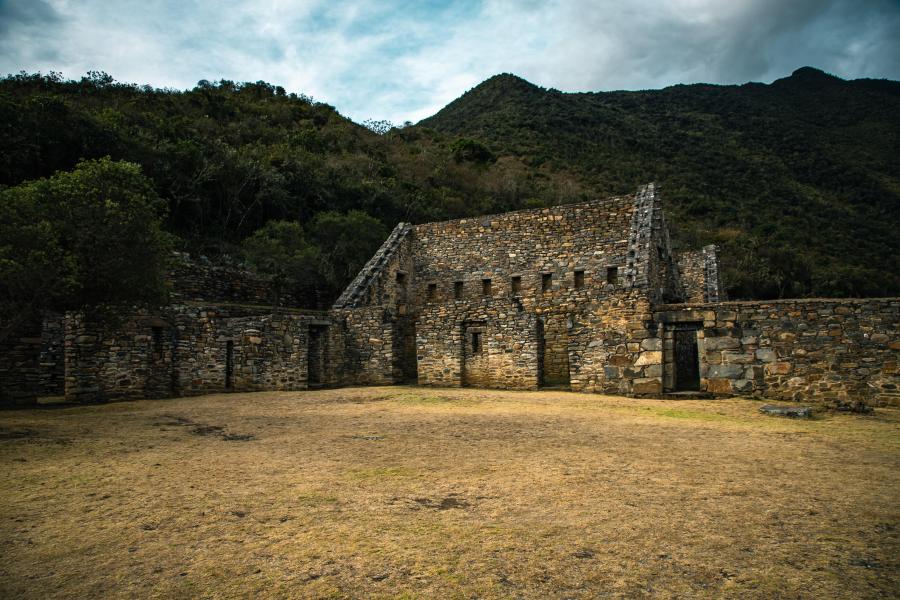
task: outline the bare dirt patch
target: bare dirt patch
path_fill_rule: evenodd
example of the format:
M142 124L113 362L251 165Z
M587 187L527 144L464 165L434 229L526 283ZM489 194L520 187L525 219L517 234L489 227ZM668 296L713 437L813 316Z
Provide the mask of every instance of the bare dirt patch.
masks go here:
M760 403L740 400L663 402L555 392L532 393L408 388L363 388L293 393L238 394L0 413L0 537L0 597L80 597L593 598L597 597L872 598L897 596L900 574L900 411L884 409L871 416L821 415L809 420L778 419L759 414Z

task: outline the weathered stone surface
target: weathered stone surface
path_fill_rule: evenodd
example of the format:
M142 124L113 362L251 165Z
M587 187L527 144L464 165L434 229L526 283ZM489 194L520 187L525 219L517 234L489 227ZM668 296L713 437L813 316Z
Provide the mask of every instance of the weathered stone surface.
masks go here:
M658 338L648 338L643 340L640 344L640 348L644 350L651 351L662 351L662 340Z
M711 337L705 339L705 346L706 350L732 350L740 348L740 340L732 337Z
M707 391L718 394L728 394L732 393L732 384L730 379L709 379L707 385Z
M774 362L778 358L774 350L770 348L761 348L755 351L756 358L761 362L766 363Z
M788 362L777 362L766 365L765 370L767 374L774 375L782 375L790 373L792 369L792 364Z
M812 410L810 407L798 406L787 406L766 404L759 408L761 412L774 416L779 416L795 418L808 418L812 416Z
M647 351L640 354L637 360L634 364L638 366L660 364L662 361L662 351Z
M717 365L710 365L708 372L708 377L713 378L737 378L742 377L745 368L741 365L719 364Z

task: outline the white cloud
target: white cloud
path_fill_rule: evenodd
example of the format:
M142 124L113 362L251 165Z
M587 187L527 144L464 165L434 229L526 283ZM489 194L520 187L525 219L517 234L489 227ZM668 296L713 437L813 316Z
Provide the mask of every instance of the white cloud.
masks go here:
M470 87L498 72L512 72L540 85L570 91L655 88L676 83L770 81L808 63L843 77L900 77L900 6L893 0L631 0L473 0L443 5L429 3L260 0L254 2L97 0L0 0L0 72L61 70L67 77L77 77L89 70L105 70L119 80L180 88L192 87L199 79L265 80L328 102L355 120L387 118L397 123L429 116Z

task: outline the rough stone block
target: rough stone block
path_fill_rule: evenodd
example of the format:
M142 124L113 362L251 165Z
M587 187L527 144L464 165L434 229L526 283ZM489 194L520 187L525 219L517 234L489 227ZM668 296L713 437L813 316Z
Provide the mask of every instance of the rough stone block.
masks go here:
M748 393L753 391L754 387L754 381L747 379L738 379L732 381L733 391L737 393Z
M704 344L706 350L715 350L738 349L740 346L740 342L737 338L727 337L710 337L705 339Z
M662 381L658 378L640 378L633 381L632 392L636 394L662 394Z
M785 362L776 362L768 364L765 368L766 374L771 375L781 375L790 373L792 369L791 363Z
M755 358L753 353L736 352L730 351L726 351L722 353L722 358L725 363L742 364L748 364L754 362Z
M647 338L642 341L640 345L641 349L649 351L662 351L662 340L659 338Z
M662 351L645 351L647 352L642 352L635 363L634 362L635 366L641 366L655 364L662 364Z
M767 404L760 407L760 412L774 416L781 416L793 418L809 418L813 415L811 407L775 405Z
M739 378L743 376L744 371L744 367L740 365L728 364L722 364L718 365L710 365L707 375L711 378Z
M707 391L711 393L715 393L728 394L732 393L731 379L709 379L707 382Z
M774 350L770 348L761 348L755 351L756 359L762 362L769 363L776 361L777 356Z

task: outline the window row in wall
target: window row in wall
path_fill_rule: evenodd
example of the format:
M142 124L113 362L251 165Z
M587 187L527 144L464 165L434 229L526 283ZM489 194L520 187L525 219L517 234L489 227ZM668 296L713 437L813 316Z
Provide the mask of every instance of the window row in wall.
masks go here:
M554 273L542 273L540 277L540 293L547 293L553 289ZM459 280L451 282L452 298L461 299L465 297L465 288L464 281ZM516 275L510 277L509 291L514 296L522 293L522 276ZM618 266L607 267L605 280L606 284L617 285L619 280ZM480 296L493 296L493 279L484 277L481 281ZM574 288L579 289L585 287L585 270L574 270ZM437 299L438 289L438 283L428 283L426 290L426 299L430 301Z

